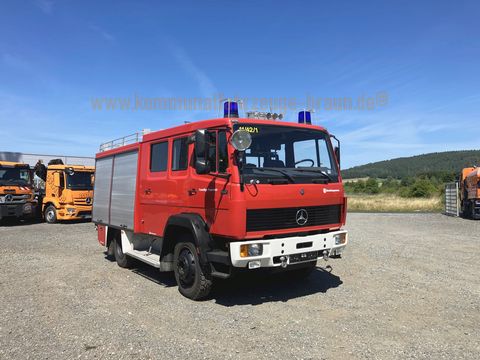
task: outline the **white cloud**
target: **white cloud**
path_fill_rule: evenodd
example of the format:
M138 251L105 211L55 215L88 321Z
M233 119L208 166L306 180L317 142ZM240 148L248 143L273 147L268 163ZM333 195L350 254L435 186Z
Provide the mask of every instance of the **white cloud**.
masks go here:
M115 39L115 37L113 35L97 25L93 25L93 24L89 26L91 30L95 31L96 32L104 39L108 41L114 41Z
M192 60L183 49L177 46L172 43L170 43L171 50L173 55L178 62L184 70L186 72L195 80L203 97L209 97L213 96L218 93L218 92L212 81L203 70L196 66Z
M53 12L54 2L50 0L36 0L35 3L38 8L44 13L48 15L51 15Z

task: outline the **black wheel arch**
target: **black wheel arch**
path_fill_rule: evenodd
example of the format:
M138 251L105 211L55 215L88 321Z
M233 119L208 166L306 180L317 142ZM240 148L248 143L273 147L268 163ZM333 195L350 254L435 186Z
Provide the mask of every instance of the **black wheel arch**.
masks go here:
M212 239L210 235L208 226L204 220L199 214L193 213L182 213L180 214L172 215L167 221L164 233L162 249L162 261L173 261L173 252L178 239L183 237L179 235L190 235L198 251L200 262L204 265L208 263L207 252L211 249L212 243Z

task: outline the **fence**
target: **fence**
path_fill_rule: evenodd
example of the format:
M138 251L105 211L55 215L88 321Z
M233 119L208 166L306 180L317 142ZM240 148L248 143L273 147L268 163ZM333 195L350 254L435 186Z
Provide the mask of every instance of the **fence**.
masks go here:
M459 189L458 182L452 182L454 183L449 183L445 184L445 214L451 216L459 216Z

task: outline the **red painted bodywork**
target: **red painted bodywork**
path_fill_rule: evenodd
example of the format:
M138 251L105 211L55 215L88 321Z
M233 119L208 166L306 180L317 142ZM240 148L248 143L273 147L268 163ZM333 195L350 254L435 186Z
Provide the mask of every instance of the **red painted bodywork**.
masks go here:
M222 118L196 122L150 133L144 136L142 142L99 153L95 157L100 158L138 148L139 155L136 196L134 214L134 232L163 236L165 225L170 216L184 212L200 214L208 225L211 234L237 239L251 239L260 238L266 235L297 233L299 228L253 232L246 232L246 209L295 207L342 204L342 222L325 226L302 227L300 231L339 229L346 222L346 200L340 174L338 183L322 184L294 184L276 185L264 184L254 185L246 184L243 193L240 189L239 172L234 160L234 148L228 143L229 165L227 172L231 174L229 180L211 174L201 175L196 173L191 161L185 171L171 171L171 147L173 139L193 135L197 129L229 129L228 138L232 133L233 123L245 124L274 125L313 129L327 132L324 128L312 125L243 118L239 119ZM167 140L169 143L168 171L153 173L149 171L151 144ZM189 144L189 159L193 158L194 144ZM324 189L339 191L337 192L324 192ZM301 195L300 189L304 189L304 195ZM191 195L191 190L195 190L195 195Z
M106 226L104 225L98 224L97 227L97 234L99 243L103 246L106 246Z

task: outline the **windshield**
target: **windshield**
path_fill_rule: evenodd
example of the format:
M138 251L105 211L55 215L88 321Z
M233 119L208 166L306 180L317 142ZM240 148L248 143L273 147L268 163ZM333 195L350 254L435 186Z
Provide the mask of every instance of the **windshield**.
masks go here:
M30 169L25 167L0 167L0 185L20 185L25 186L31 184Z
M245 151L243 161L243 173L245 181L257 180L261 183L295 183L338 182L338 171L328 134L322 131L273 125L251 125L237 124L234 129L243 129L249 131L252 137L252 145Z
M92 190L93 188L93 174L94 173L82 171L84 172L76 172L72 175L67 174L67 188L74 190Z

